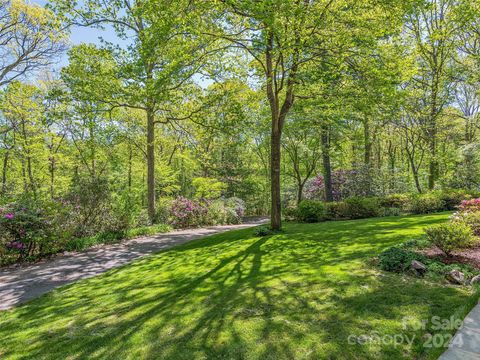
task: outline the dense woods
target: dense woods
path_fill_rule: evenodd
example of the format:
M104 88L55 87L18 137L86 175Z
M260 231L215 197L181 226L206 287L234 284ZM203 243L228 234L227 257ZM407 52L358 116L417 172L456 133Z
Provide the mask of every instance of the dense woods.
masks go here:
M281 229L282 211L308 199L331 201L357 196L378 196L400 193L421 193L442 189L478 190L480 186L479 112L480 54L479 5L477 1L430 0L420 1L328 1L240 1L86 0L79 3L63 0L56 0L43 7L18 0L0 0L0 203L6 208L26 208L52 214L61 228L67 220L74 223L67 236L82 236L104 230L106 222L114 223L113 228L163 223L194 225L203 221L178 221L188 208L206 214L215 202L225 211L236 211L235 221L246 215L271 215L271 228ZM117 39L71 44L69 35L84 28L97 29L100 36L106 31ZM227 216L215 214L206 223L224 223Z

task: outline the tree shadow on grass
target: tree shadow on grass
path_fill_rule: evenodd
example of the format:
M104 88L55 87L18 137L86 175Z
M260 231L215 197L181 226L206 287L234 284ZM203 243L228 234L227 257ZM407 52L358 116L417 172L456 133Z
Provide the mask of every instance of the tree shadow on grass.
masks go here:
M402 331L401 320L406 314L423 321L435 315L447 318L454 312L463 313L471 304L471 294L458 288L447 288L395 275L378 276L377 272L365 266L365 259L394 244L406 240L423 227L444 218L430 217L386 219L378 221L357 221L307 225L289 225L284 234L259 238L251 237L251 230L228 233L184 245L94 278L63 288L7 314L0 315L3 354L24 358L45 358L104 359L108 358L177 359L216 358L299 359L303 358L326 359L413 358L420 354L428 356L417 342L413 347L402 345L397 347L387 344L349 344L349 335L370 334L375 331L389 335Z

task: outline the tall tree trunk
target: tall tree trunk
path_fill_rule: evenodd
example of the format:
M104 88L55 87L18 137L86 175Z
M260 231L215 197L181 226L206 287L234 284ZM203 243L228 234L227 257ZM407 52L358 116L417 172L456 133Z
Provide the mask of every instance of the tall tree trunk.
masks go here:
M366 194L371 195L372 193L372 156L373 142L371 137L370 122L369 118L365 116L364 123L364 163L366 174Z
M33 174L32 165L32 161L29 147L30 143L26 130L25 124L25 120L23 120L22 123L22 130L24 149L24 153L25 151L24 157L26 160L26 172L28 176L28 185L26 185L26 186L32 191L35 201L37 197L36 190L36 186ZM27 184L26 178L25 180L25 184ZM25 174L24 177L25 179Z
M437 177L437 172L436 151L436 133L434 136L433 133L431 139L430 137L430 142L429 146L430 152L429 173L428 178L428 186L429 190L433 190L435 186L435 182Z
M438 75L434 76L431 91L430 109L428 129L427 128L429 142L430 160L429 164L428 187L430 191L434 189L436 180L438 176L438 166L436 157L437 137L437 128L436 119L439 111L437 106L438 98L439 80Z
M149 220L153 222L155 218L155 152L155 131L154 112L150 108L147 112L147 203Z
M331 170L330 147L330 132L329 127L326 123L321 126L321 137L322 155L323 171L324 183L325 201L329 202L333 202L333 194L332 177Z
M391 140L389 140L388 143L388 149L389 167L390 173L389 186L391 191L394 191L395 187L395 177L396 157L396 149Z
M49 169L50 175L50 196L53 200L54 196L54 190L55 172L55 155L51 154L50 159Z
M274 230L280 230L282 225L281 220L281 185L280 178L281 156L281 132L278 125L278 119L272 118L271 145L271 184L271 228Z
M128 179L127 183L128 189L129 194L130 194L132 185L132 169L133 157L133 153L131 143L129 143L129 148L128 173Z
M271 230L281 230L282 223L281 220L281 181L280 177L281 163L281 140L284 123L287 115L294 103L294 86L296 79L296 75L298 68L298 53L294 52L292 60L292 64L289 75L281 74L274 70L274 56L273 52L274 36L271 32L267 34L267 47L265 55L266 59L266 92L270 107L272 119L271 128L271 157L270 161L271 171ZM278 76L282 78L281 82L286 82L285 91L285 98L280 106L280 99L281 97L278 84Z
M367 116L366 118L365 116L364 123L364 163L367 168L370 168L372 155L372 143L370 135L370 122Z
M33 174L31 157L28 153L27 158L27 170L29 179L30 187L31 189L35 200L37 199L36 188L35 180Z
M8 164L10 152L7 150L5 153L3 161L2 174L2 181L1 192L0 194L3 195L6 193L7 179Z
M420 184L418 170L415 164L414 156L408 151L407 152L407 156L409 161L413 176L416 188L419 193L422 193L421 185Z
M92 178L96 178L96 149L95 138L94 121L90 121L89 126L89 143L91 155L91 172Z

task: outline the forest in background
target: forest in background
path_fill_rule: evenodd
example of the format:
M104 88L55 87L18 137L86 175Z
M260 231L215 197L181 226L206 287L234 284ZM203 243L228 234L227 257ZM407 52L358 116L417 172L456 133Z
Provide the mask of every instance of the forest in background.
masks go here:
M0 204L7 215L23 211L33 232L46 226L27 219L40 218L51 227L60 228L64 237L93 235L98 231L163 223L184 226L238 222L245 215L271 215L273 229L281 228L281 209L295 206L304 199L331 200L451 189L480 190L479 126L480 40L479 1L428 0L422 1L289 1L285 0L243 1L84 0L78 4L67 0L56 0L43 7L18 0L0 0ZM117 35L119 43L70 45L69 33L83 27L108 28ZM69 61L57 72L55 64L66 52Z

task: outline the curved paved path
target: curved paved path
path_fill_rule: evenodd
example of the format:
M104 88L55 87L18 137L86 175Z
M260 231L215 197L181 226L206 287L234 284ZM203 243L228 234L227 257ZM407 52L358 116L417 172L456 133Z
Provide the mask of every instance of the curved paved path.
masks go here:
M463 325L457 332L455 336L450 343L448 350L438 359L441 360L480 360L480 304L479 302L463 321Z
M41 263L30 265L0 269L0 310L5 310L39 296L55 288L78 280L95 276L115 267L121 266L141 257L184 243L210 235L231 230L255 226L265 222L260 220L253 222L239 225L217 226L206 228L185 230L128 240L118 244L96 247L85 252L73 253L63 256L56 257Z

